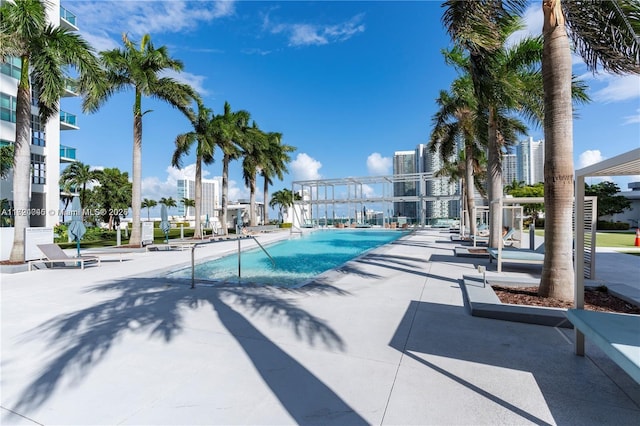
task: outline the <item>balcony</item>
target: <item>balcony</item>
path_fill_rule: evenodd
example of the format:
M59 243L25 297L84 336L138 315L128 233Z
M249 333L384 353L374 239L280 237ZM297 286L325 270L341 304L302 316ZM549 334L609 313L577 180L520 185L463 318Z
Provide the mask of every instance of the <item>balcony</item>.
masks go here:
M71 31L78 31L79 29L77 26L77 16L72 13L60 5L60 27L64 28Z
M77 125L76 120L76 116L72 114L62 111L60 111L60 130L78 130L79 128Z
M60 163L68 163L76 161L76 148L75 148L62 145L60 147Z
M76 80L72 78L66 78L65 81L65 86L64 91L62 95L64 97L74 97L78 96L78 84Z

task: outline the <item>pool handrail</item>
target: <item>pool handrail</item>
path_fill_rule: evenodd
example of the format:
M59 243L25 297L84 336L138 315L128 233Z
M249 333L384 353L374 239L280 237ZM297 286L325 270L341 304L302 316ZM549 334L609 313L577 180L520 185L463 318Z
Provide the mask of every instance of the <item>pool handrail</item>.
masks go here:
M209 244L214 243L219 241L200 241L202 242L193 243L191 246L191 289L195 289L195 255L194 257L195 248L201 245ZM274 268L276 267L275 261L258 240L255 236L246 236L241 238L240 237L236 238L238 241L238 255L240 255L240 240L248 238L253 239L257 244L263 251L271 261ZM239 257L239 268L238 273L240 277L241 274L240 267L240 256Z

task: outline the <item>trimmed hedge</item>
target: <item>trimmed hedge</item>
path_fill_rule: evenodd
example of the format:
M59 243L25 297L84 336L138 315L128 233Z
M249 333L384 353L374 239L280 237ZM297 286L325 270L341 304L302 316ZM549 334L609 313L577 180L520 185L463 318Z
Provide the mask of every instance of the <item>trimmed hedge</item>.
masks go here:
M623 222L614 222L602 221L598 221L597 224L597 230L627 230L631 229L629 223Z

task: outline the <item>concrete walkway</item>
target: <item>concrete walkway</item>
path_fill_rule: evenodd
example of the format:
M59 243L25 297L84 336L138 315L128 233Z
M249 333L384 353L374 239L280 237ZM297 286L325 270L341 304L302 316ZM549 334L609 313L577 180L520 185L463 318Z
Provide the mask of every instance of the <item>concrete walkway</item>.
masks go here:
M640 417L640 387L595 347L587 346L587 358L573 355L573 331L469 316L460 287L461 276L474 274L479 260L455 257L448 232L420 231L321 276L316 284L297 289L199 286L192 291L187 283L164 279L157 273L189 262L191 251L136 253L120 264L118 258L84 270L54 269L1 276L1 424L334 424L338 425L455 424L637 424ZM235 242L225 242L195 250L198 260L234 250ZM261 242L283 234L259 236ZM514 277L530 273L514 271Z

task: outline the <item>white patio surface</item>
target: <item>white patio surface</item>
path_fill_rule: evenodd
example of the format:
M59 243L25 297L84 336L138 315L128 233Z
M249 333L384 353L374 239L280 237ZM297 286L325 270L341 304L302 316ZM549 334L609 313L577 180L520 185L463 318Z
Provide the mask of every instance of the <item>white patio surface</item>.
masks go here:
M192 291L188 283L159 278L157 271L190 262L190 251L136 253L123 263L104 261L100 267L35 271L1 276L1 424L270 424L492 424L637 424L640 417L640 387L595 347L588 346L588 357L573 355L573 331L469 316L460 287L460 279L489 260L455 257L449 235L441 231L421 231L353 261L321 277L318 284L295 289L199 285ZM235 249L234 241L198 248L195 255L199 259ZM277 233L257 237L262 242L284 235ZM531 276L528 272L503 272L515 276Z

